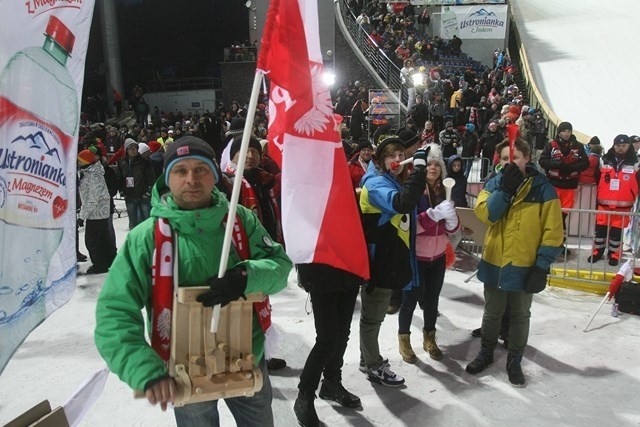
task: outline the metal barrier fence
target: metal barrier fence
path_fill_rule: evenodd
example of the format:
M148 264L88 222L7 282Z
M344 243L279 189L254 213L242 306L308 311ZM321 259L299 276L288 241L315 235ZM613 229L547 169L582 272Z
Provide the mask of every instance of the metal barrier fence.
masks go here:
M629 250L625 251L623 239L624 227L618 241L619 246L616 252L620 260L618 265L611 266L607 260L609 256L609 243L612 229L611 224L615 217L628 218L630 225L640 220L640 213L634 212L607 211L592 209L578 209L562 209L567 215L566 224L569 234L566 241L566 245L569 250L562 253L556 263L552 265L551 278L557 278L570 279L575 281L594 284L608 284L612 275L615 275L624 262L629 259L633 260L634 267L636 254ZM592 263L587 260L593 254L594 242L594 232L596 221L596 215L602 215L606 217L606 225L607 229L604 243L607 254L599 261ZM570 233L573 229L575 234Z
M483 182L487 175L492 172L491 165L491 160L487 158L471 157L462 157L463 165L463 171L465 172L465 176L467 176L468 183L478 183ZM478 194L478 192L473 194Z

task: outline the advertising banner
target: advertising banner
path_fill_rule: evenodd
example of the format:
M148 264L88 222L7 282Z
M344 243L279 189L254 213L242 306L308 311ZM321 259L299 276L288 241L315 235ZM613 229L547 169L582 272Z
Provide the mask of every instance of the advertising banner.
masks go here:
M28 334L50 314L69 300L74 291L76 268L76 169L78 129L86 53L95 0L33 0L29 1L0 1L0 15L5 17L0 28L0 373Z
M453 5L486 4L506 4L506 0L410 0L410 3L415 6L436 6Z
M443 38L450 39L455 35L462 39L504 39L506 35L507 13L507 5L488 5L463 6L443 6L441 16L441 34Z

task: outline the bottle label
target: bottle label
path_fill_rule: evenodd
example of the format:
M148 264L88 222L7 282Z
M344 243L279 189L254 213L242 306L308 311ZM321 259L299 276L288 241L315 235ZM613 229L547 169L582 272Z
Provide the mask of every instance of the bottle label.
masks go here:
M66 155L74 140L59 129L17 106L4 97L0 97L0 220L16 225L49 229L63 227L63 215L69 208L69 199L67 181Z

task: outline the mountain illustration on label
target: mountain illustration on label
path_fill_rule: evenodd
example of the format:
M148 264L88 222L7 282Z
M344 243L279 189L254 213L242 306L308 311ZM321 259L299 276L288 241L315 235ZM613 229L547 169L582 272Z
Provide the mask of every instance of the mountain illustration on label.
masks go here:
M36 133L24 136L20 136L11 141L11 144L21 141L27 142L31 141L32 145L28 148L35 148L41 150L43 147L47 149L43 154L49 156L55 156L58 162L62 162L59 152L57 147L49 147L44 136L41 131Z
M497 16L494 12L490 12L483 8L481 8L481 9L469 15L469 17L480 16L490 16L497 17Z

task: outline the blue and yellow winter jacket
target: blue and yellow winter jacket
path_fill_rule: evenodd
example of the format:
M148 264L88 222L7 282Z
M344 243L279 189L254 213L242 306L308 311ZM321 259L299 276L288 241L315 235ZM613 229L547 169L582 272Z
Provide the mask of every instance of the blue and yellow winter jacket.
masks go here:
M417 264L415 256L416 214L416 205L425 185L425 174L423 168L421 173L414 171L404 186L390 174L370 166L361 182L360 206L362 213L364 232L369 251L371 275L370 286L391 289L401 289L413 280L417 280Z
M489 180L478 198L475 210L477 217L488 226L486 233L482 259L478 271L478 278L488 286L507 291L523 291L525 278L530 268L534 266L547 270L561 251L563 240L563 231L561 205L555 190L544 176L533 167L528 167L526 180L512 200L510 196L501 189L502 173Z

